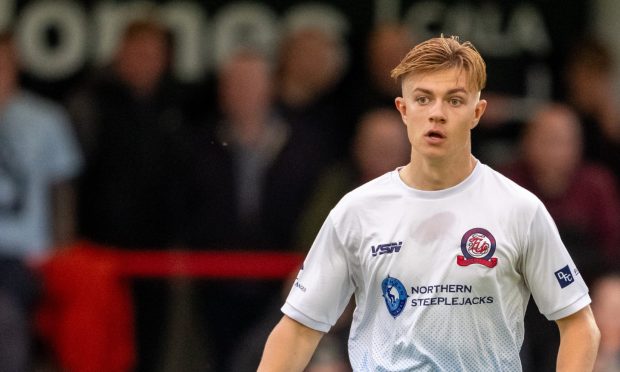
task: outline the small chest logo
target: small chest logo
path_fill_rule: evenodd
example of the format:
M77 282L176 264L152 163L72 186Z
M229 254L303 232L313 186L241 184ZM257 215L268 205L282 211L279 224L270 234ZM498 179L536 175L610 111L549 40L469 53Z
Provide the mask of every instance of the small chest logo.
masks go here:
M566 266L559 270L555 272L555 275L561 288L564 288L569 285L573 283L575 279L574 278L568 265L566 265Z
M397 253L399 252L401 248L403 243L401 242L395 243L397 242L392 242L390 243L380 244L376 246L371 246L372 257L376 257L378 255Z
M494 237L488 230L481 228L472 228L463 235L461 242L461 250L463 254L462 256L457 256L457 264L461 266L468 266L472 264L480 264L492 268L496 266L498 259L493 256L496 249L496 242Z
M390 314L395 318L402 312L407 301L408 295L404 286L398 279L389 276L382 281L381 287L386 306Z

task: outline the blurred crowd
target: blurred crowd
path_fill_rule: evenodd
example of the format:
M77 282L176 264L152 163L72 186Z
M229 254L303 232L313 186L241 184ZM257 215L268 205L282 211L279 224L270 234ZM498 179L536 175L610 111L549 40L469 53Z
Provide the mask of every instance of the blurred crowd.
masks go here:
M282 38L276 59L250 47L237 50L217 69L212 86L199 91L182 89L170 75L171 38L167 30L153 19L132 21L125 29L111 63L86 75L60 103L28 91L20 85L19 58L10 31L0 33L0 363L3 371L64 370L38 334L31 318L45 289L37 268L60 248L82 240L127 250L238 250L306 252L329 210L346 192L409 161L409 147L404 126L392 103L400 88L388 74L414 44L414 36L398 24L381 24L369 32L363 62L364 76L350 76L345 41L316 27L300 28ZM591 289L602 338L596 372L620 371L620 324L616 315L620 308L620 102L612 82L616 64L605 44L586 38L566 55L561 93L552 100L537 102L511 137L502 139L502 152L492 151L494 130L503 124L495 115L479 124L484 136L474 140L474 154L538 196L549 209L566 244ZM135 318L136 359L130 371L192 370L203 371L255 371L266 336L280 317L279 309L291 280L194 280L178 282L167 278L132 279L131 294ZM524 371L552 371L558 340L556 326L543 319L531 302L526 318L526 335L523 349ZM350 371L346 354L347 324L351 315L349 309L324 340L307 370L312 371ZM191 320L190 334L175 359L170 337L180 320ZM502 100L495 94L488 105Z

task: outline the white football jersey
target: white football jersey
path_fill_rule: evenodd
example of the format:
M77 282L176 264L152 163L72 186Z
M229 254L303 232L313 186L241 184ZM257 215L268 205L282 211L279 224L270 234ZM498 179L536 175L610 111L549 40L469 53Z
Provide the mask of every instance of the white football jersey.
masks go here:
M339 317L353 293L356 303L349 341L349 355L354 371L522 371L519 355L524 333L523 318L531 293L540 311L552 321L572 314L590 303L587 287L562 242L554 223L542 203L534 195L485 165L478 162L472 174L458 185L441 191L423 191L410 188L400 179L398 169L386 174L348 193L329 214L307 256L282 310L288 316L313 329L327 332Z

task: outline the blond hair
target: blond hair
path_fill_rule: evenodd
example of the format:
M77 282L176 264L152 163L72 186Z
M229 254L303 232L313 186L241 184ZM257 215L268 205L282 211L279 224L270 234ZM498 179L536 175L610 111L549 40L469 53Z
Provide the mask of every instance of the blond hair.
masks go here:
M457 36L442 37L433 38L423 42L412 48L402 60L391 72L391 77L402 83L403 78L412 73L426 73L456 68L465 71L470 87L480 92L486 85L486 65L482 57L471 42L461 42Z

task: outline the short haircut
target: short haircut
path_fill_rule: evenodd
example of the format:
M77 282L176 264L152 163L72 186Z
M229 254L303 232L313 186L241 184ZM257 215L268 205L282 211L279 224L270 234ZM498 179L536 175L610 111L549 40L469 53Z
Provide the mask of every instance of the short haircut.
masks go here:
M425 73L445 70L453 68L464 70L467 76L470 87L480 92L486 85L486 65L482 57L471 42L461 42L457 36L446 37L442 36L436 38L432 38L421 43L412 48L399 64L391 72L391 77L400 82L408 75L412 74Z

